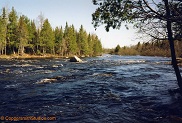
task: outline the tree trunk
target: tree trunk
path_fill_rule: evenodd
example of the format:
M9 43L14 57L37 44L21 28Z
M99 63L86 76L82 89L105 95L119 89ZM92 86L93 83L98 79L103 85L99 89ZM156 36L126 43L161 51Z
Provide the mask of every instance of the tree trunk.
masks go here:
M6 47L7 43L7 41L5 40L4 52L5 56L7 54L6 52L7 48L6 50L7 45Z
M43 55L45 55L45 49L43 45Z
M179 68L177 64L176 55L174 45L174 40L172 31L171 26L172 28L172 23L170 19L170 15L171 15L168 3L168 0L164 0L166 9L167 23L167 28L168 38L170 46L172 61L173 68L174 68L178 83L178 85L180 89L181 93L182 91L182 80Z

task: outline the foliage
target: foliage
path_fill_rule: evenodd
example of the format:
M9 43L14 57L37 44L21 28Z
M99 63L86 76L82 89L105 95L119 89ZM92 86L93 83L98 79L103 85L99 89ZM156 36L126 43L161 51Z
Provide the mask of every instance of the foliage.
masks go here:
M62 27L60 28L56 27L54 32L55 36L55 50L56 48L55 52L58 54L63 56L63 48L64 50L63 43L63 31Z
M118 52L115 52L115 50L117 47L111 51L110 52L111 54L126 55L134 55L151 56L157 56L170 57L170 51L169 44L167 40L163 40L165 41L156 41L144 42L142 43L138 42L138 44L128 47L124 46L125 47L120 48ZM182 57L182 42L180 41L175 41L175 45L176 53L177 57Z
M88 49L89 51L88 46L87 33L86 32L83 28L83 25L81 25L78 36L78 39L79 37L78 42L79 46L80 54L87 55L88 53Z
M182 79L178 65L177 66L176 53L174 43L175 40L181 40L182 38L181 32L182 12L182 1L180 0L160 0L158 1L152 0L102 0L93 0L93 3L99 7L96 10L92 15L95 28L101 25L105 24L106 32L107 30L108 32L111 27L114 29L119 29L122 23L132 23L140 30L138 31L149 36L156 40L167 40L169 41L170 49L171 53L172 63L180 89L180 90L182 94Z
M65 38L67 42L68 46L66 47L68 47L68 51L67 51L69 56L71 54L76 54L78 50L77 51L78 47L77 49L76 36L76 32L74 26L73 25L69 27L68 28L67 32L68 30L67 35Z
M121 48L120 45L117 45L114 51L116 53L118 53Z
M102 46L100 41L96 35L94 34L88 34L84 28L82 24L78 32L75 28L74 25L68 25L68 23L66 23L65 29L57 27L54 30L51 26L48 19L44 19L43 15L42 14L38 16L39 21L39 25L36 26L35 22L24 15L18 16L17 13L13 7L12 6L12 10L8 13L4 7L2 10L2 14L0 17L0 55L8 54L9 55L14 54L23 55L24 53L29 54L42 55L49 54L53 54L53 55L57 54L61 56L69 56L73 55L86 56L93 56L100 55L102 51Z
M98 36L94 35L92 36L93 46L93 54L94 56L99 55L100 55L100 54L102 51L102 46L100 40L99 41Z
M18 54L23 55L24 53L24 48L27 44L28 40L28 31L27 26L25 22L25 17L23 16L21 16L18 23L17 34L17 38L18 50Z
M55 39L54 34L52 28L48 20L49 19L46 19L43 24L43 26L40 33L40 49L41 49L43 54L49 53L54 54L54 37Z
M12 9L8 16L8 21L9 19L7 26L7 39L6 37L7 41L7 53L10 54L15 53L17 50L18 49L17 44L17 38L16 33L17 35L18 21L17 22L18 17L17 14L14 8L12 8Z
M5 8L3 8L3 12L1 17L0 15L0 54L6 54L6 42L7 44L6 39L7 23L7 17Z
M169 20L172 22L172 26L174 31L175 31L174 37L178 40L182 38L181 32L182 14L182 1L178 0L172 1L168 0L165 2L161 0L158 1L142 0L93 0L93 4L98 6L96 7L98 7L94 13L92 15L94 27L96 28L101 25L105 25L106 32L107 30L108 32L110 28L116 29L120 28L122 24L126 24L126 28L128 28L126 23L130 23L134 24L134 27L138 28L140 32L149 36L156 39L167 39L166 30L166 21ZM169 10L171 13L169 19L166 15L166 7L165 3L168 3Z

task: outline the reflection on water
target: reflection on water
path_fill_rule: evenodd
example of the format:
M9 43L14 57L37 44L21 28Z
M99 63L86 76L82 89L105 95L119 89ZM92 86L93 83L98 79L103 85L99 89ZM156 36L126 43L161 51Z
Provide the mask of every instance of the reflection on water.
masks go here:
M181 99L175 94L171 96L167 90L177 88L176 79L172 67L166 63L170 62L170 58L158 57L128 56L103 55L102 57L88 58L83 59L88 62L80 63L72 63L65 59L37 59L15 60L0 60L0 84L1 82L0 91L0 116L56 116L57 120L54 122L77 123L83 122L90 123L99 123L103 122L108 123L112 122L117 123L123 122L126 123L167 122L174 122L181 121L182 112Z

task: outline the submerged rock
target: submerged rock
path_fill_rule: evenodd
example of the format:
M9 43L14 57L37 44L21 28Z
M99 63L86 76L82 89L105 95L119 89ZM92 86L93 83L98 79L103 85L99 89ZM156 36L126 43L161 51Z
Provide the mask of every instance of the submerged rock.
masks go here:
M76 56L74 56L70 58L70 62L82 62L82 60Z
M43 79L35 83L38 84L45 84L59 82L63 82L70 79L74 79L76 77L72 76L64 76L66 77L62 76L55 76L55 77Z
M40 81L35 83L38 84L42 84L55 82L58 80L53 78L51 79L43 79Z

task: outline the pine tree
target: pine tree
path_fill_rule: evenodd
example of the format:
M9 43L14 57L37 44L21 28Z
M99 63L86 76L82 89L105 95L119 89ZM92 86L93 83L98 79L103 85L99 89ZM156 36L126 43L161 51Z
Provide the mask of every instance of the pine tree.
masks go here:
M88 47L89 45L88 50L88 54L89 56L93 56L93 42L90 32L87 39L88 41Z
M0 18L0 55L3 54L4 48L4 36L3 32L4 32L3 28L4 28L3 24L3 20L1 16Z
M102 50L102 46L100 40L99 41L98 36L93 36L94 45L93 46L93 55L96 56L101 54Z
M36 32L36 28L34 27L32 27L32 22L28 17L24 16L23 15L24 19L24 20L26 24L28 32L28 41L26 46L25 49L27 53L31 54L35 53L34 48L33 39L35 38L34 33L35 30Z
M88 45L87 34L83 27L83 25L81 25L79 32L79 36L78 34L79 37L77 43L78 41L78 46L80 51L80 55L88 55L88 50L89 52L88 47Z
M28 41L28 31L27 26L25 22L25 17L23 16L21 16L19 20L17 33L18 45L18 54L23 55L24 54L25 46L27 45Z
M7 26L7 53L9 54L14 53L14 55L18 48L17 45L17 35L16 37L17 32L17 28L18 26L17 21L18 17L16 12L12 6L12 9L8 16L9 20L9 22Z
M32 53L35 54L36 50L36 47L38 43L37 36L38 36L35 23L36 22L32 21L30 23L29 36L29 43L28 44L30 49L32 49Z
M55 36L55 52L60 55L63 55L63 31L62 27L60 28L56 27L54 32Z
M68 50L69 54L75 55L77 52L77 48L76 37L76 33L73 25L69 27L68 30L68 38L67 36L68 44Z
M68 42L68 35L69 27L67 21L66 24L64 31L63 42L63 49L64 55L68 56L69 55L68 46L69 45Z
M6 44L7 44L6 40L7 26L7 19L6 10L4 6L2 16L0 16L0 54L5 54L6 56Z
M68 25L67 21L66 24L65 29L56 27L54 31L53 30L47 18L46 21L41 13L38 18L39 20L39 25L37 25L37 29L35 23L35 22L30 20L29 18L23 15L18 18L17 14L14 8L12 6L12 9L8 15L5 8L3 8L2 13L0 17L0 54L8 54L17 53L21 55L25 53L32 54L36 54L40 55L48 53L55 54L55 53L63 56L78 55L82 55L86 56L87 55L91 56L94 54L93 47L97 47L95 53L96 54L98 54L100 46L99 47L100 44L96 41L93 40L92 35L88 35L86 31L84 29L82 24L78 32L74 27L74 25L68 26Z
M54 47L55 43L54 42L54 37L55 39L54 34L52 28L47 18L44 23L41 31L40 34L41 47L42 47L43 54L49 53L54 54L55 52Z

